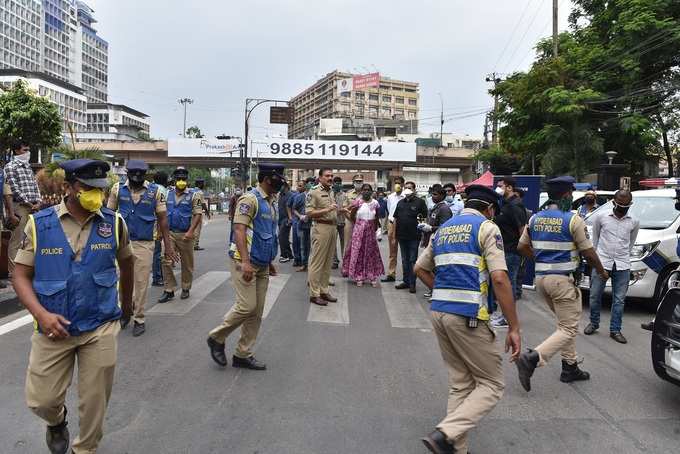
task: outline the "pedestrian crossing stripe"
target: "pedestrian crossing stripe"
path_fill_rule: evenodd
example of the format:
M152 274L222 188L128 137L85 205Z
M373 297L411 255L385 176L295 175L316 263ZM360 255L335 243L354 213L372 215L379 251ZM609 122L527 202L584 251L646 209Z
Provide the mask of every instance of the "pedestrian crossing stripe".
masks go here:
M429 313L423 308L416 295L409 293L404 290L398 290L391 286L382 286L382 294L390 322L392 327L399 328L426 329L432 329Z
M266 297L264 309L262 318L265 319L267 318L279 296L285 287L288 281L291 276L290 274L278 274L275 276L270 276L268 289Z
M343 325L349 325L348 292L348 282L345 280L336 281L334 289L335 297L339 300L335 303L330 303L326 306L321 306L314 304L310 304L307 320L309 322Z
M195 306L226 281L230 278L230 272L220 271L211 271L202 275L193 282L190 296L188 300L175 299L163 304L157 304L147 311L148 314L163 315L184 315L191 311Z

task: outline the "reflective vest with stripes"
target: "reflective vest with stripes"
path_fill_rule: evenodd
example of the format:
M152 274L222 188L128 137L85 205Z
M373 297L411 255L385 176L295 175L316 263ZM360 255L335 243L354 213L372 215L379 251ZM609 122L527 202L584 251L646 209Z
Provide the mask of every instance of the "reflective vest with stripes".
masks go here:
M529 233L535 257L535 271L537 275L559 274L567 275L575 271L578 265L579 255L570 230L570 226L576 214L555 209L548 209L535 214L529 224Z
M476 317L481 320L489 320L488 308L489 276L479 239L479 233L482 226L485 222L490 222L484 216L473 214L461 214L450 219L438 228L432 240L432 244L435 266L434 272L435 276L430 310L460 315L467 317Z
M271 207L256 188L250 192L257 198L256 213L252 221L247 227L247 246L250 257L250 261L254 264L260 266L268 266L276 258L278 247L278 223L277 204L273 203ZM230 243L229 255L236 260L242 260L233 238L233 228Z
M152 183L141 196L138 202L134 203L131 192L127 184L119 187L118 198L118 211L126 222L131 240L153 240L154 228L156 221L156 204L158 187Z
M118 214L105 208L101 209L102 217L95 215L92 221L92 227L87 242L81 252L80 261L75 260L75 253L69 243L61 224L55 207L50 207L31 216L30 221L33 225L35 258L33 282L33 287L40 303L48 312L61 315L71 322L67 329L70 335L75 336L95 330L104 323L121 318L121 311L118 305L116 258L118 246Z
M176 201L176 191L173 190L169 192L167 200L167 207L169 227L171 231L180 232L186 232L190 229L193 213L193 206L192 204L194 191L191 188L185 191L184 196L178 204Z

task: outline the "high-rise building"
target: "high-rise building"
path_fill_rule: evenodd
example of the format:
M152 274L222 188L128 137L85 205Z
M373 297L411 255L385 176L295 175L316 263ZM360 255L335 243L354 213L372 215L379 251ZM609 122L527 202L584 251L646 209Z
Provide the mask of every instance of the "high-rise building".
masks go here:
M356 76L336 70L328 74L290 100L290 105L294 110L294 120L288 131L289 138L317 138L323 134L321 119L343 119L341 134L356 136L361 139L374 139L386 137L394 137L401 133L414 133L418 131L419 84L380 76L379 82L370 87L362 88L351 86L345 91L341 86Z
M88 101L92 103L106 103L108 100L108 42L98 36L97 31L92 27L96 21L93 15L94 11L82 1L78 1L77 4L78 11L79 31L78 37L82 51L80 54L80 62L82 86L88 97Z

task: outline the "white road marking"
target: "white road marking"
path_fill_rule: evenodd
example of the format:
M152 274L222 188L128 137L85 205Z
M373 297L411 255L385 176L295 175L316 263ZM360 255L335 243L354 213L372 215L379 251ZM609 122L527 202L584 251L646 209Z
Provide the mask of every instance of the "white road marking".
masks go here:
M180 300L181 289L175 290L175 299L163 304L157 304L147 311L148 314L173 315L183 315L187 313L230 277L230 272L218 271L212 271L204 274L193 282L189 299L185 300Z
M0 326L0 335L3 335L29 324L33 322L33 317L29 314L22 317L16 319L5 324Z
M392 327L399 328L406 328L427 329L432 327L429 316L423 308L415 295L410 293L406 290L397 290L391 285L384 285L381 287L385 305L390 321Z
M289 274L279 274L276 276L272 276L270 277L268 289L262 318L265 319L267 318L274 305L285 286L288 280L292 276Z
M348 294L348 282L345 280L337 280L335 286L330 288L333 295L338 298L338 302L334 303L330 303L326 306L320 306L310 303L307 321L334 324L349 325Z

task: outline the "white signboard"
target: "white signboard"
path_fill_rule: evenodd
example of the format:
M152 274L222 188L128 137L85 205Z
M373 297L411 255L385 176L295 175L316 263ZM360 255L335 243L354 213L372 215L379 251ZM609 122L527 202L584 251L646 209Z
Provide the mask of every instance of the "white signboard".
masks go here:
M288 159L317 160L379 161L416 162L416 143L386 142L344 141L296 140L268 138L253 143L252 149L248 153L250 158L279 160Z
M353 79L351 78L347 78L345 79L341 79L337 81L337 86L338 94L341 94L347 92L351 92L353 89Z
M176 138L168 140L168 157L220 157L231 158L239 156L239 141L235 139L225 140L221 140L213 138L189 139L191 138Z

